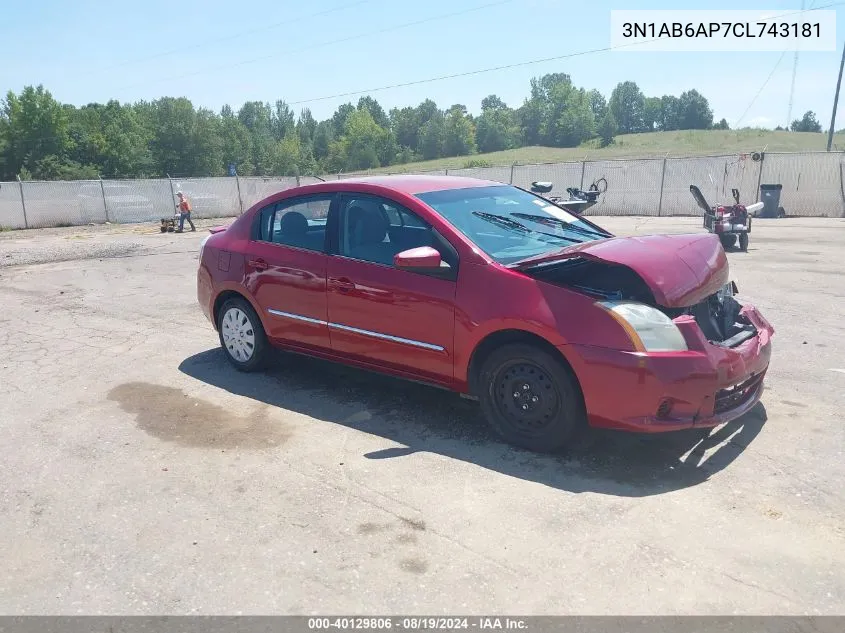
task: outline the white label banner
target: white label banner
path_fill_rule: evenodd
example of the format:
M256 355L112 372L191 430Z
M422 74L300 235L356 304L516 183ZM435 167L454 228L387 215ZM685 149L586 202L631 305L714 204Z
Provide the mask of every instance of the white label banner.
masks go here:
M803 11L778 9L780 10L611 10L611 47L614 52L699 52L826 51L836 51L836 10L815 10Z

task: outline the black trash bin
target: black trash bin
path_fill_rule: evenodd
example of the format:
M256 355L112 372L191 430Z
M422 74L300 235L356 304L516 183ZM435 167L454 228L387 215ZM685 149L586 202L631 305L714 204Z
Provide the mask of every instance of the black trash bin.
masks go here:
M764 207L757 217L770 218L776 218L781 216L780 205L780 197L782 188L782 184L760 184L760 200L764 203Z

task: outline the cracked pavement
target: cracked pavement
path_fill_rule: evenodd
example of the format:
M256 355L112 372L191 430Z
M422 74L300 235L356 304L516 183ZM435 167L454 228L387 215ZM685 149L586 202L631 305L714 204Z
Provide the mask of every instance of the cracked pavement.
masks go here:
M271 614L380 613L475 614L840 614L845 612L845 423L845 358L845 219L755 220L749 252L728 254L741 295L758 306L778 330L762 406L705 438L692 433L657 437L591 432L568 454L549 458L511 449L488 433L475 404L430 388L281 353L268 373L251 377L235 373L219 353L216 335L195 304L196 251L209 220L194 234L159 234L156 225L91 227L0 233L0 346L0 436L5 449L0 474L0 614ZM686 218L594 218L616 234L700 231L699 219Z

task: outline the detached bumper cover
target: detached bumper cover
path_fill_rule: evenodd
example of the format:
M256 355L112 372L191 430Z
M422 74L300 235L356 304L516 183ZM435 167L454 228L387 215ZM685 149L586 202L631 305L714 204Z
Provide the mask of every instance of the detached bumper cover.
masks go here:
M744 306L741 312L756 329L755 335L732 349L708 342L692 317L679 317L675 321L687 341L689 351L681 352L640 354L589 346L571 345L562 350L571 363L580 381L591 426L643 432L659 432L720 425L743 415L756 405L762 395L764 378L771 358L771 338L775 330L752 306Z

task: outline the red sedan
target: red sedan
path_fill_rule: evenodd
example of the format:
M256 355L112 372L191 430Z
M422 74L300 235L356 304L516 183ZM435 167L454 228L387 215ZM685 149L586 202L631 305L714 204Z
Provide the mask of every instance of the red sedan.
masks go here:
M597 225L520 188L493 182L455 177L389 176L326 182L283 191L256 204L225 229L213 229L200 248L197 300L217 331L228 359L238 369L251 372L263 366L271 346L428 383L476 398L490 424L507 441L536 451L561 449L584 425L644 432L715 426L745 414L759 400L771 352L772 327L753 306L736 301L725 252L714 234L615 237Z

